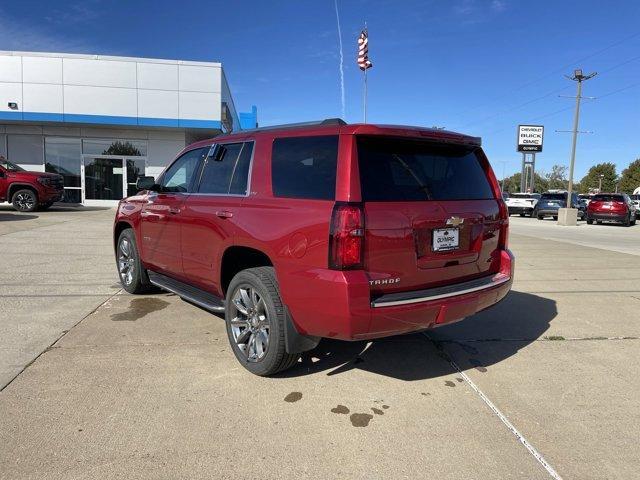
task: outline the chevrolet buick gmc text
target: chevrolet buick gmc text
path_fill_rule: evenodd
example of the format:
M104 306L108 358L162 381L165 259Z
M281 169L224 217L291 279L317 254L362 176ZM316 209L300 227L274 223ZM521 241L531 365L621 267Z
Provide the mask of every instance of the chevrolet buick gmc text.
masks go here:
M141 293L156 285L210 311L224 313L230 345L239 362L255 375L270 375L295 365L302 351L313 349L322 337L346 340L371 339L418 331L463 319L502 300L512 286L514 259L508 248L508 214L498 183L477 138L451 132L414 127L345 123L337 118L315 123L264 128L222 136L193 144L182 151L158 178L143 177L138 180L139 193L120 201L114 224L114 245L119 276L126 292Z

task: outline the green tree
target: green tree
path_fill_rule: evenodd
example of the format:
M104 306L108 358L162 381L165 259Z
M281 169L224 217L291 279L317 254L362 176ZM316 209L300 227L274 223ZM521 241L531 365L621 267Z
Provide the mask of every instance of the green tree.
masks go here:
M504 178L504 191L512 193L520 192L520 186L521 174L522 173L518 172L509 177ZM535 192L541 193L549 189L548 184L546 179L542 176L536 172L534 183L534 188Z
M640 187L640 157L634 161L625 169L622 172L620 180L620 191L630 194L632 194L634 190Z
M568 189L567 167L562 165L553 165L551 171L543 176L546 180L548 185L548 189L557 189L564 190Z
M605 162L592 166L580 182L580 193L589 193L590 190L598 189L600 184L600 175L602 175L602 192L614 192L618 178L615 163Z
M110 145L108 149L104 150L102 154L105 155L112 155L135 156L140 156L141 154L140 150L131 143L127 141L123 142L119 141L116 141Z

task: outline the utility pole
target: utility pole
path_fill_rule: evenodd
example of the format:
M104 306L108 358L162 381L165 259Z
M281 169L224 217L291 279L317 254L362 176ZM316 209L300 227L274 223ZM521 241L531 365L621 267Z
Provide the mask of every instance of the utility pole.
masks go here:
M573 178L575 159L576 147L579 121L580 107L582 95L582 84L583 82L592 78L597 75L597 71L587 75L583 74L581 69L575 69L573 77L566 77L577 82L576 108L575 110L573 132L572 146L570 164L569 174L568 191L567 208L571 208L570 204L573 187Z
M582 69L575 69L572 77L566 76L569 79L577 82L576 109L575 108L574 123L572 133L573 133L568 185L567 200L566 207L567 211L562 219L560 214L558 223L565 225L577 225L577 211L576 211L575 219L573 215L569 216L569 211L573 210L572 207L571 202L573 186L573 178L575 159L576 147L579 122L580 107L582 96L582 83L594 77L598 72L594 72L584 76Z

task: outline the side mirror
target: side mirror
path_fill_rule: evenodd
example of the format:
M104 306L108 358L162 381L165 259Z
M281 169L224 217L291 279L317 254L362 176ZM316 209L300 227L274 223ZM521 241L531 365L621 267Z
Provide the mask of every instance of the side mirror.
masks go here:
M150 176L139 176L136 182L136 187L139 191L143 190L156 191L160 191L160 186L155 181L154 177Z

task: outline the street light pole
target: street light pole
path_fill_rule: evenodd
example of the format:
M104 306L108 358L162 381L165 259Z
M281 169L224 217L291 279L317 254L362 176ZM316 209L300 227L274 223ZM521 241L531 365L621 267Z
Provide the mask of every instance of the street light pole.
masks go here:
M605 175L601 174L599 176L599 184L598 193L601 193L602 191L602 180L604 176Z

